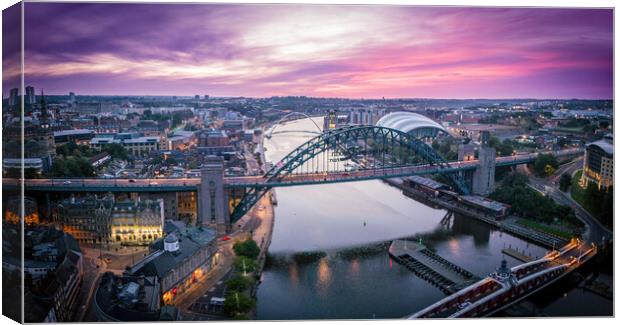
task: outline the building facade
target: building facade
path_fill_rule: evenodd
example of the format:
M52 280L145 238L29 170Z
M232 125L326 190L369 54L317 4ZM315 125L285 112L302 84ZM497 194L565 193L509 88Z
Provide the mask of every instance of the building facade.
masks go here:
M132 199L117 200L111 195L100 197L93 195L81 198L73 198L61 201L54 209L54 221L62 227L64 231L75 237L77 241L82 243L116 245L147 245L160 238L163 232L164 208L164 203L162 199L142 201L139 197Z
M613 186L613 137L610 133L601 140L587 144L584 159L582 177L580 181L580 185L585 188L589 182L596 184L599 190L606 189Z
M54 219L62 228L66 232L70 234L80 243L90 243L94 244L109 243L111 239L111 212L114 205L114 197L111 195L101 197L94 195L82 198L77 198L73 197L58 203L54 210Z
M163 200L151 201L153 200L147 200L143 202L138 199L137 201L127 200L116 202L112 210L111 217L111 242L123 245L141 245L148 244L162 237L163 230L164 214Z

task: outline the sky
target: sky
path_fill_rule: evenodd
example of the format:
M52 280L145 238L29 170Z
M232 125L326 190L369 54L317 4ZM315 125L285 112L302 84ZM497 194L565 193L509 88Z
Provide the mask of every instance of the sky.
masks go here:
M160 4L25 3L25 83L50 94L117 95L193 95L266 97L271 96L301 95L317 97L375 98L569 98L613 99L613 11L606 9L421 7L401 6L285 5ZM11 46L5 51L3 96L8 94L7 85L19 78L19 68L10 64Z

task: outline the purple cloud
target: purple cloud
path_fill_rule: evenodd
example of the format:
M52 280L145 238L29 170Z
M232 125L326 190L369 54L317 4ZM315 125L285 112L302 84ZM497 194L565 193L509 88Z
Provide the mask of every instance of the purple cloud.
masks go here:
M352 97L471 97L611 98L613 71L613 12L609 9L485 8L383 6L160 4L115 4L25 3L25 48L26 82L54 93L113 94L168 94L187 95L208 93L217 96L249 96L296 95Z

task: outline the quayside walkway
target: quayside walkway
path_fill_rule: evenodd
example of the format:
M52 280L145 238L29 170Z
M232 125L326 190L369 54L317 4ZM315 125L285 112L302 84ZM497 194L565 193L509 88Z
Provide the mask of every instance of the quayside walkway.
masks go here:
M470 272L454 264L438 255L427 248L422 244L406 240L394 240L389 248L389 252L390 256L416 274L416 275L438 287L446 293L453 293L480 279Z

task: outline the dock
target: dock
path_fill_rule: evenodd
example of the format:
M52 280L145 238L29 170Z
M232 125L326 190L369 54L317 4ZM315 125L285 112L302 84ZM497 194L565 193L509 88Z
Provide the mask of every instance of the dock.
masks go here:
M407 240L394 240L389 248L389 255L399 263L405 266L419 277L431 283L439 288L447 294L453 293L480 279L470 272L456 265L433 252L420 243Z
M525 255L522 253L518 251L511 248L504 248L501 252L516 259L523 262L530 262L536 259L533 258L533 257Z

